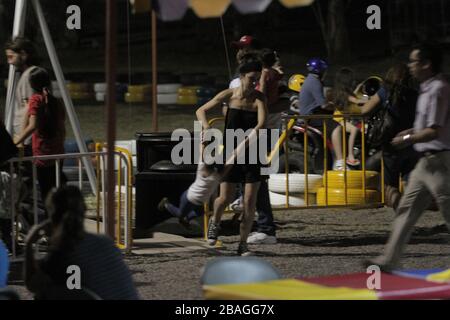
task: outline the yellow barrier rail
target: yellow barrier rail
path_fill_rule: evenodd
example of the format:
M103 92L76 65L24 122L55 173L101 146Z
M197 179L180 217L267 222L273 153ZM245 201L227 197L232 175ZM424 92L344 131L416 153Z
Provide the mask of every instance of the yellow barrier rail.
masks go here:
M366 125L365 118L360 114L340 114L338 115L322 115L294 116L284 117L284 120L289 119L289 123L298 119L309 120L318 119L322 120L322 126L323 148L324 152L323 156L323 178L325 193L325 206L319 205L309 206L309 201L308 190L309 186L308 177L309 173L308 148L308 125L306 120L301 126L303 129L303 141L305 185L304 195L307 208L317 208L330 207L329 202L329 187L327 135L327 120L332 120L336 121L338 117L340 123L342 120L342 153L344 162L344 166L342 171L343 177L343 191L344 204L339 206L360 208L367 204L370 207L384 205L384 167L382 154L381 153L380 184L379 191L381 195L381 202L376 202L368 203L367 192L368 191L367 184L366 155L365 127ZM351 194L348 185L348 177L349 171L346 164L347 153L346 122L350 118L354 119L357 118L361 120L361 189L363 197L363 203L355 205L350 203L348 198ZM288 159L289 155L288 149L285 150L286 170L286 182L289 178L289 163ZM286 199L288 204L289 191L287 182L286 187ZM292 207L289 205L287 209L299 209L306 206L298 206ZM281 210L278 208L273 208L273 210ZM350 172L356 172L352 170Z
M59 187L61 183L59 161L63 160L72 159L78 161L79 182L79 186L82 191L82 159L96 160L97 183L95 192L96 229L97 233L104 232L100 227L100 209L102 209L103 221L105 221L105 213L106 201L104 193L105 179L105 159L108 153L101 151L101 144L96 144L96 152L60 154L54 155L24 157L22 151L17 158L9 159L10 169L10 176L14 177L15 167L21 163L30 163L33 174L33 188L32 192L33 196L33 206L34 224L38 223L38 199L36 165L36 160L40 160L55 161L56 179L56 187ZM122 168L121 161L125 161L126 166L124 166L126 174L125 184L126 188L125 211L124 216L125 222L122 229L120 216L121 206L121 196L120 194L118 206L119 212L116 219L116 230L117 234L115 240L117 246L125 251L129 251L132 245L131 228L132 200L132 159L128 150L120 148L115 148L115 156L119 157L119 163ZM11 236L13 244L13 258L16 257L15 243L17 243L19 235L16 206L12 205L10 209L11 211L11 223L13 227L13 231ZM12 182L10 187L11 193L11 203L15 203L18 198L18 192L15 188L16 183ZM121 193L121 186L119 186L119 193ZM118 181L120 182L122 178L119 176ZM121 174L119 169L119 175Z
M114 153L118 160L116 180L117 195L116 208L116 222L115 226L116 234L116 243L119 248L127 251L131 250L133 241L132 236L132 214L133 210L132 185L132 177L133 173L132 156L128 149L116 146L114 148ZM121 215L122 211L122 169L125 168L126 175L124 180L125 188L125 196L124 203L125 201L124 216L124 225L122 226L122 219ZM97 230L99 233L100 227L100 197L97 197ZM96 151L101 151L107 147L106 143L96 143ZM104 163L99 163L98 160L97 165L98 174L102 176L100 171L105 167ZM100 194L100 181L97 184L97 194ZM106 205L105 201L103 201L103 211ZM101 185L106 186L105 182L103 179ZM122 237L122 228L124 229L124 234ZM103 199L105 199L105 195L103 193ZM123 166L123 161L126 165Z

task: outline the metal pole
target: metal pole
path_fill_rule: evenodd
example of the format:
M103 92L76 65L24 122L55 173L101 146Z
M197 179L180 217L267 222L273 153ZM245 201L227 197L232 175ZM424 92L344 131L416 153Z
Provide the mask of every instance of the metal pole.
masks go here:
M16 70L14 66L10 65L9 69L8 82L7 95L5 109L5 126L9 133L12 133L15 107L15 102L14 95L16 87L17 79L16 74ZM14 20L13 30L12 34L12 38L19 36L23 36L24 32L26 11L27 6L25 0L16 0Z
M53 41L50 34L39 0L31 0L36 13L49 56L58 84L66 109L77 143L80 153L84 153L88 152L82 136L79 121L75 112L72 101L68 93L65 83L66 83ZM90 184L92 192L96 194L96 177L95 177L93 165L89 158L83 157L82 161L86 170Z
M158 104L157 97L157 19L156 12L152 9L151 15L152 43L152 131L157 133L158 129L158 107L157 102Z
M117 29L116 24L116 0L107 0L106 5L106 77L107 89L105 103L107 118L107 192L107 207L106 232L113 240L114 238L114 205L115 195L114 156L114 147L116 132L116 102L115 100L116 96L115 92L116 72L117 49L116 48L116 33Z
M307 207L309 204L308 196L309 198L308 189L308 155L309 157L308 150L308 122L305 122L305 131L303 136L304 138L304 169L305 185L304 194L306 205Z
M32 174L33 192L32 190L33 196L33 207L34 219L34 223L35 225L38 224L38 206L37 187L36 185L37 181L37 168L35 163L33 163L32 168ZM41 193L41 195L43 199L43 195ZM45 201L45 199L42 200Z
M344 181L345 199L345 205L348 205L348 184L347 165L346 161L347 159L347 155L346 151L347 151L346 131L346 117L343 115L342 119L343 123L343 129L342 137L343 141L342 146L343 146L342 153L343 162L344 170L343 169L344 175Z
M16 219L16 214L15 197L15 193L17 189L16 184L18 184L21 177L19 175L15 176L14 175L14 167L12 162L10 162L10 175L11 179L10 188L11 195L10 193L11 213L11 234L12 252L13 258L16 258L16 244L17 230L15 221ZM2 236L6 237L9 235L4 235Z
M325 179L325 206L328 206L328 162L327 155L328 157L327 138L327 124L325 118L323 121L323 141L324 159L324 163L323 172Z
M233 77L232 75L231 66L228 49L228 42L227 44L225 29L223 21L223 16L220 16L221 29L223 38L224 45L226 57L227 62L227 66L229 75L229 80L231 81Z

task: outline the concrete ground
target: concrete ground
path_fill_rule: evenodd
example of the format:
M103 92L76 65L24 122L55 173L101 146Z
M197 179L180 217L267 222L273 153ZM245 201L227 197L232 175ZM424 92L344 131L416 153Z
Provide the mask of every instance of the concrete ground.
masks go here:
M316 209L289 211L276 211L275 218L278 229L278 243L274 245L260 245L251 247L257 256L270 262L285 278L341 274L362 271L361 263L363 259L373 257L381 252L389 234L390 226L395 214L387 208L359 210L343 209ZM223 248L219 250L207 247L204 242L195 237L185 238L169 234L172 227L161 227L154 235L152 239L136 241L137 250L124 256L140 294L143 299L203 299L200 278L202 268L210 260L220 256L232 256L236 253L238 241L238 226L231 223L231 216L226 216L223 225L222 234ZM450 235L442 225L444 221L438 212L427 212L419 222L404 255L403 263L405 268L450 268ZM120 105L118 109L118 118L123 119L118 124L117 139L133 139L134 133L139 131L148 132L151 128L151 105L140 105L136 106ZM83 132L97 141L103 141L106 129L98 123L105 123L101 105L81 105L77 109ZM176 128L192 128L195 117L194 108L167 108L160 108L160 131L170 131ZM11 283L25 300L32 296L23 286L23 282L19 279ZM68 138L72 132L68 126Z
M330 209L283 211L276 211L275 216L278 228L278 243L274 245L259 245L251 246L257 257L267 260L286 278L297 277L306 277L348 273L365 271L361 266L362 259L374 257L381 252L388 236L393 215L391 210L383 208L362 210ZM125 260L130 269L139 292L143 299L204 299L200 283L201 271L207 262L221 256L234 256L237 249L238 237L238 226L231 223L231 215L226 215L223 224L223 249L209 248L201 239L189 238L162 233L155 233L153 239L136 240L134 253L125 255ZM443 224L444 220L438 212L427 212L418 223L402 260L404 268L450 268L450 234ZM24 299L32 297L19 281L15 287Z

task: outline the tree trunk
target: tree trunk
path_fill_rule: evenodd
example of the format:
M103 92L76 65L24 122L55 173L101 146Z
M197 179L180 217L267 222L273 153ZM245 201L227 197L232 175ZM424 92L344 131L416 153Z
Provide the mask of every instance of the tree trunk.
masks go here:
M348 3L348 0L330 0L328 8L328 47L327 45L330 62L336 64L345 64L349 62L351 58L350 55L350 45L345 15Z

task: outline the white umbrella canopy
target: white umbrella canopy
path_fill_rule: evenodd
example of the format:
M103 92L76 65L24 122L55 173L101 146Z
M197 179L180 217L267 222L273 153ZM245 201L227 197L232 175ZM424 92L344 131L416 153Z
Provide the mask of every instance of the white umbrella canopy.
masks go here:
M222 16L226 11L230 5L234 6L239 13L243 14L260 13L266 10L266 9L272 1L278 1L288 8L311 5L315 0L152 0L130 0L135 13L147 12L151 10L153 4L154 8L158 15L159 19L166 21L173 21L182 19L186 11L190 8L194 11L197 16L201 18L212 18Z

